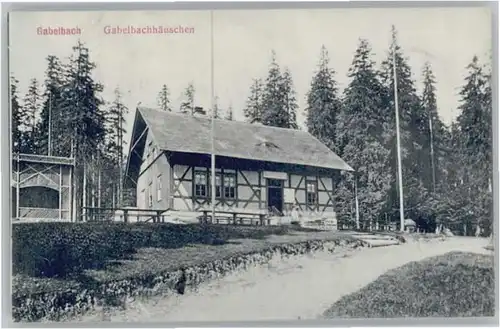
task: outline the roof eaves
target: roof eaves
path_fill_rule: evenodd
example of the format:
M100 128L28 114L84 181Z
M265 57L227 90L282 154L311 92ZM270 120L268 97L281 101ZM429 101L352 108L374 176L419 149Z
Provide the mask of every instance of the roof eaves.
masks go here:
M352 172L356 171L345 161L337 154L334 152L329 148L315 136L308 132L305 132L308 134L315 140L319 143L327 150L332 153L339 158L339 160L349 169L344 169L344 171L348 171Z
M142 116L145 123L149 130L150 135L153 142L157 147L158 145L157 140L155 136L152 128L145 116L144 116L141 111L141 116ZM141 108L140 109L138 106L137 111L140 111Z
M130 141L128 154L127 155L127 160L125 170L125 177L128 177L132 150L130 149L134 143L133 142L133 134L136 128L136 127L138 120L139 115L143 115L137 110L135 114Z
M252 157L245 157L241 155L236 155L228 153L216 153L215 157L216 156L238 159L259 161L273 163L279 163L294 164L303 166L321 168L331 170L354 171L350 166L343 162L348 168L347 169L324 165L322 164L315 164L302 162L280 161L271 160L262 158ZM162 151L167 152L174 152L194 154L203 155L211 155L211 152L206 152L194 151L186 149L180 150L176 150L165 148L161 148Z

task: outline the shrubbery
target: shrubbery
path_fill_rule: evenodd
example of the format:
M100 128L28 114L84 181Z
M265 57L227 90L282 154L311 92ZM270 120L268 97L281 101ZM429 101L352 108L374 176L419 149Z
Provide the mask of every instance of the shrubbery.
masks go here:
M81 314L96 307L125 307L125 300L129 297L146 297L154 295L174 293L175 284L179 279L182 271L176 270L169 270L160 273L136 276L126 279L97 283L90 287L70 287L56 291L40 291L29 295L13 293L13 317L15 321L59 320ZM337 247L347 247L356 248L364 246L363 242L347 237L340 237L331 241L319 240L271 246L259 251L251 251L245 254L239 254L197 265L185 266L188 289L193 288L204 282L250 266L267 263L272 257L286 257L320 251L335 252Z
M324 313L325 318L382 318L453 317L491 317L495 315L495 285L494 256L459 252L452 252L447 254L431 258L418 262L409 263L399 268L391 270L357 292L343 297Z
M289 232L286 227L265 226L261 227L251 227L224 225L216 226L158 224L141 223L135 224L111 223L30 223L12 225L12 253L13 275L22 274L30 276L55 277L65 277L69 275L76 275L85 269L95 269L102 268L109 260L123 259L139 248L147 247L166 248L177 248L190 244L198 243L205 244L223 244L232 239L250 238L259 239L271 234L281 235Z

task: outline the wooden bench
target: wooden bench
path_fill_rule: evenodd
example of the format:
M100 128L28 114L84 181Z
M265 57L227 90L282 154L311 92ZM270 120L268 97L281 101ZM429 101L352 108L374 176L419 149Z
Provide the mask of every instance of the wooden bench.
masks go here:
M142 222L147 222L158 223L165 222L165 218L163 214L170 209L150 209L128 208L114 208L92 207L81 207L84 209L84 213L82 215L85 221L93 222L100 221L115 221L117 216L126 223L130 222L131 219L135 217L138 223L141 221L141 218L145 218Z
M228 224L232 222L235 226L239 221L239 224L243 224L243 218L250 218L250 225L254 225L254 217L258 217L256 224L259 225L270 225L270 218L265 219L266 215L264 213L254 212L245 212L216 210L214 214L222 214L228 220ZM208 223L208 218L211 217L212 210L201 210L202 215L199 219L200 223ZM215 216L215 223L218 224L220 223L220 217Z

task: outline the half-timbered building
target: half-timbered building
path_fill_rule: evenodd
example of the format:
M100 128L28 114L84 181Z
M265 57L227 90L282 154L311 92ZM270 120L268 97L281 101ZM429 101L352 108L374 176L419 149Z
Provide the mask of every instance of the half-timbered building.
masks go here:
M214 152L216 156L215 190L217 207L257 210L272 210L286 215L294 206L303 211L334 212L334 181L341 171L352 171L351 167L327 147L310 134L304 131L272 127L235 121L215 120ZM211 117L185 115L145 108L138 108L135 115L127 164L125 181L126 187L137 189L137 208L185 210L194 211L211 204Z

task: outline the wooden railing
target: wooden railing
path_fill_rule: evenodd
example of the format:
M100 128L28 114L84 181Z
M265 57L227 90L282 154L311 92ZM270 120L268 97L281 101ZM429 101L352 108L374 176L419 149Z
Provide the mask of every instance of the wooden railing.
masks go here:
M33 154L14 153L11 158L15 161L36 162L41 163L56 164L71 165L75 165L75 159L68 157L50 156Z
M150 209L128 208L114 208L92 207L82 207L83 211L82 216L82 220L86 222L126 222L124 223L133 222L149 222L156 223L165 222L165 213L170 209Z
M212 223L219 224L225 222L229 224L238 224L243 225L244 223L248 223L251 225L270 225L270 219L262 212L237 211L225 210L215 210L215 218L212 218L212 214L211 210L204 209L199 211L203 214L199 218L200 223Z

